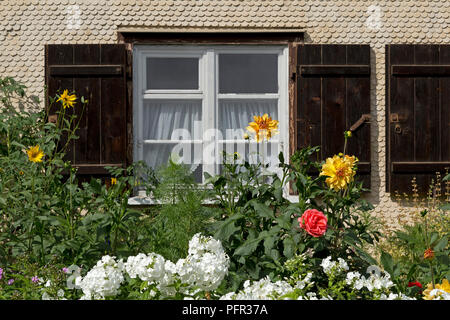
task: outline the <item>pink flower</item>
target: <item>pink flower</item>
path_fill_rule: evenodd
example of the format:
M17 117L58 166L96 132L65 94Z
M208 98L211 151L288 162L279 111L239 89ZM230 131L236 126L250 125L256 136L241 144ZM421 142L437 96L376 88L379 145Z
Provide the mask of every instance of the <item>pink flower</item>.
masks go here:
M301 228L305 230L309 234L314 237L320 237L326 232L327 228L327 219L325 215L321 212L315 209L307 209L303 214L298 220Z
M67 267L63 267L62 270L65 274L66 273L68 272L68 268Z
M32 282L35 283L39 282L39 278L37 276L33 276L32 278Z
M14 279L9 279L7 283L8 285L12 285L14 283Z

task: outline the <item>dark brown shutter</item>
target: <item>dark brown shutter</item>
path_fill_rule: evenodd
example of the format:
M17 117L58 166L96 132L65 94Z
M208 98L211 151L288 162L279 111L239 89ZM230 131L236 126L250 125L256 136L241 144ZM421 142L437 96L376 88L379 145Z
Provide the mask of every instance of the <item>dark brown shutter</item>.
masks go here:
M445 173L446 168L450 168L450 45L386 45L386 52L386 91L387 104L386 113L387 159L387 179L386 188L388 192L411 192L411 181L415 176L420 193L427 192L431 179L436 178L436 172Z
M66 44L64 45L46 45L46 84L48 88L47 95L52 96L66 89L75 90L78 97L84 96L89 102L81 118L80 126L76 133L79 138L70 144L66 157L77 168L80 176L103 176L108 173L103 167L108 166L125 167L129 161L127 154L128 143L127 126L130 118L127 109L127 87L126 66L127 56L125 44L94 44L78 45ZM75 107L65 109L68 114L75 112L80 118L82 107L79 98ZM55 113L56 108L61 108L60 104L55 104L49 114Z
M358 173L364 182L365 187L370 188L370 125L369 121L370 117L370 47L366 45L302 45L298 47L297 64L298 64L296 138L296 147L321 146L320 156L321 160L344 151L344 131L352 129L354 135L348 142L346 154L357 156L359 160Z

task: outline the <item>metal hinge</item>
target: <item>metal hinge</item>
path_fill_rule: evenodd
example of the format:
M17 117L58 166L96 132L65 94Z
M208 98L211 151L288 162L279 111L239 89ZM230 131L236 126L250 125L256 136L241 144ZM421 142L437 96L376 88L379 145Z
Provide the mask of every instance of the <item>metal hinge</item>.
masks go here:
M354 131L358 129L362 124L366 122L370 122L371 118L371 115L369 114L363 114L360 118L360 119L355 122L350 128L349 130L353 132Z
M399 115L396 113L391 113L390 116L390 122L399 122Z

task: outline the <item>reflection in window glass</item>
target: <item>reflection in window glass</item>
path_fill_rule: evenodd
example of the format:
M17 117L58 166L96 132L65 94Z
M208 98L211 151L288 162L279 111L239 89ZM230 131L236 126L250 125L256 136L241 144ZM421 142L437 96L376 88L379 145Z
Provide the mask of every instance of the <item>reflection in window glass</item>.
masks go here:
M219 54L219 93L278 93L278 83L277 79L278 75L278 55L274 54Z
M161 58L159 57L155 58L147 58L147 89L177 89L186 90L199 89L199 62L198 58Z

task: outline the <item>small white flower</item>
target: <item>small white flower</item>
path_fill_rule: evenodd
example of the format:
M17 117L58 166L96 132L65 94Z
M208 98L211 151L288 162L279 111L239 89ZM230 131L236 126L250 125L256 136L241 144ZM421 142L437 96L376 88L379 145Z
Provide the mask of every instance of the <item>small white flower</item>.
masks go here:
M340 269L345 271L349 270L349 269L348 265L344 259L340 258L338 258L339 265Z
M272 282L268 276L258 281L253 282L246 280L244 285L244 289L236 293L228 293L221 297L220 300L268 300L277 299L282 296L288 293L293 291L294 288L284 281L280 281Z
M359 279L361 275L360 276L359 272L348 272L346 278L346 282L348 285L352 285L351 284Z
M124 280L123 273L123 260L115 261L114 257L107 256L103 256L101 260L88 272L84 278L80 277L76 277L75 283L80 287L84 294L82 299L103 299L110 296L117 296L121 284Z

